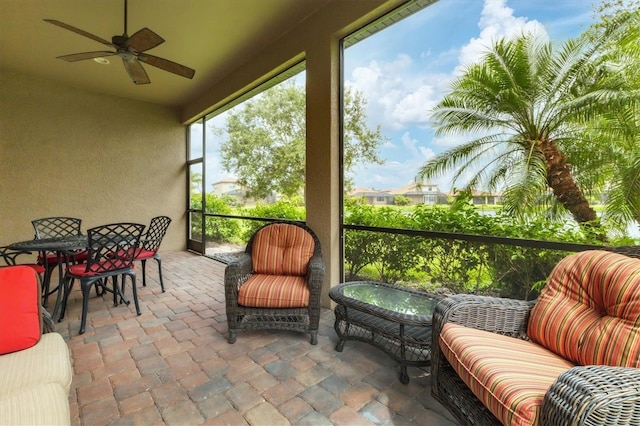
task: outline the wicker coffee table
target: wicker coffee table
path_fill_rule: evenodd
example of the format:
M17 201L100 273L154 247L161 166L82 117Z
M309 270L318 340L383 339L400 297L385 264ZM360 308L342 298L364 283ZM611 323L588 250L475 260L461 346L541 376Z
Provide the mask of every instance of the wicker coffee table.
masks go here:
M336 347L337 351L342 352L346 340L360 340L371 344L381 349L399 363L401 367L400 381L406 385L409 381L407 366L430 366L432 313L440 297L422 292L377 282L357 281L340 284L330 289L329 297L336 302L334 327L340 339Z

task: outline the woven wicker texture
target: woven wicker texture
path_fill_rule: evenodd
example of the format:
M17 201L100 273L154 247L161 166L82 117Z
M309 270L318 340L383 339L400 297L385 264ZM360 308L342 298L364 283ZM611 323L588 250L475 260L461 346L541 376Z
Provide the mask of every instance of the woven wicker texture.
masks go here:
M309 332L311 339L311 344L317 344L317 335L320 317L322 284L324 277L324 266L322 258L320 241L312 230L305 225L297 222L278 221L266 225L257 230L248 243L244 254L228 264L225 270L225 292L226 310L229 334L228 339L229 343L234 343L238 331L264 329L287 330L303 332ZM266 308L242 306L238 302L238 293L240 288L253 273L251 256L254 239L257 233L264 228L276 224L285 224L298 227L306 231L313 239L315 244L313 255L309 261L306 270L306 281L310 291L309 306L302 308Z
M443 355L438 345L439 335L443 325L450 322L515 338L529 339L526 333L530 311L535 302L531 302L472 295L455 295L445 299L438 304L433 315L433 333L431 394L454 415L461 425L497 425L501 424L473 394L455 372ZM541 425L640 425L640 370L632 368L601 366L577 366L566 371L552 384L543 401Z

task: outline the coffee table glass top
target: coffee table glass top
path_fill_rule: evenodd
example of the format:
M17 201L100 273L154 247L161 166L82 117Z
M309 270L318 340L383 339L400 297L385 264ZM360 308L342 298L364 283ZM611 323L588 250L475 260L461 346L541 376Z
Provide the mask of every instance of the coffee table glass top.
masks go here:
M412 315L431 316L438 300L429 296L428 294L417 293L409 291L403 291L398 288L371 282L352 282L345 286L341 289L343 296L356 300L384 309L406 315Z

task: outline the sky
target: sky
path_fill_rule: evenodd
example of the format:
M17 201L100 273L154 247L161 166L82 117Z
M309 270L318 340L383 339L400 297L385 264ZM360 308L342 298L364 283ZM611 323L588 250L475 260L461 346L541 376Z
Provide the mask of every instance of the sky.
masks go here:
M344 71L345 85L359 90L367 100L367 119L371 128L380 125L386 141L378 150L385 164L360 166L353 173L355 187L382 190L398 188L413 182L421 166L435 155L465 140L453 138L435 137L428 124L430 110L446 93L447 85L460 71L464 65L477 60L496 37L511 37L536 28L544 30L552 42L562 42L583 32L593 21L592 1L584 0L440 0L434 4L388 28L346 49L344 55ZM438 184L442 192L451 191L451 173L430 180Z

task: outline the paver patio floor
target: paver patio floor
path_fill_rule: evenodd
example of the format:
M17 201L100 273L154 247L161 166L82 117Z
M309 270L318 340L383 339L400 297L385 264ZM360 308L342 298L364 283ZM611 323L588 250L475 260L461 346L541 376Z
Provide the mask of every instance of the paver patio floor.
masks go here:
M67 339L71 351L74 374L70 397L72 425L289 425L455 425L448 412L430 397L429 369L409 368L410 383L404 386L398 379L399 367L385 353L365 343L348 341L342 354L334 350L337 339L333 326L334 316L331 310L323 309L317 346L310 345L308 334L277 331L255 331L239 333L236 344L227 344L223 280L225 264L187 252L162 252L162 262L166 293L160 292L156 262L147 261L147 287L142 287L141 269L138 265L138 294L142 315L136 316L133 304L113 306L111 294L98 298L92 290L85 335L78 335L81 309L81 296L77 284L72 293L65 318L55 329Z

